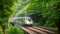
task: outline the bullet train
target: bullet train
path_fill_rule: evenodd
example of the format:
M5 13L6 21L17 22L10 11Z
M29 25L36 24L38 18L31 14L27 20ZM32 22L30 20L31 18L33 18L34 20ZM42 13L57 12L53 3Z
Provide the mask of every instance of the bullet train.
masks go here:
M33 19L32 21L31 17L15 17L10 20L11 23L19 23L23 25L24 26L32 26L33 24Z

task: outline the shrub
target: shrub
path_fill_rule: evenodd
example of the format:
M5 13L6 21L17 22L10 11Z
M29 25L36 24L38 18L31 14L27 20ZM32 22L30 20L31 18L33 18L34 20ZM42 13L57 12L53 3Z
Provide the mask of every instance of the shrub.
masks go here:
M16 27L11 27L7 30L7 34L24 34L21 28L20 29Z

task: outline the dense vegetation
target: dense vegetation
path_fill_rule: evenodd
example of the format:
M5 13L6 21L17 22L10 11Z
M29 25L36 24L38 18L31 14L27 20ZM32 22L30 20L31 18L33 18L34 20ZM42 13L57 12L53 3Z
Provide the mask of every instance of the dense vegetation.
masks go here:
M30 16L33 20L34 21L34 25L37 25L37 26L46 26L46 27L50 27L50 28L57 28L58 27L59 30L60 30L59 26L60 27L59 25L60 25L59 21L60 22L60 0L22 0L19 2L20 4L16 10L16 6L18 5L17 0L2 0L0 1L0 26L2 27L0 29L2 28L3 29L4 34L5 34L5 29L8 28L8 22L9 22L9 20L12 16L24 16L26 12L27 13L29 17ZM9 27L11 27L14 30L14 28L11 27L10 25ZM2 30L1 30L2 33ZM16 12L15 12L16 11ZM14 13L15 13L15 14ZM14 15L13 15L14 14ZM17 29L17 28L16 29ZM10 33L10 32L9 32Z
M59 24L60 20L60 6L59 8L60 4L60 0L33 0L32 2L32 0L26 4L16 15L21 16L25 15L25 13L29 14L31 14L29 15L33 20L36 26L37 25L40 26L38 25L43 26L54 28L58 28L56 27L60 28L59 27L60 22ZM29 13L34 13L32 14ZM58 23L58 21L59 21L59 22Z
M35 13L33 14L28 15L31 16L34 22L41 23L38 25L43 25L49 27L56 27L56 22L55 22L57 18L58 20L60 13L59 15L60 12L59 11L60 9L56 6L58 5L60 1L58 0L34 0L32 1L31 1L24 6L24 8L19 11L16 15L21 16L19 15L24 15L25 13L29 14L30 13ZM60 6L60 5L59 4L59 6Z
M15 10L17 4L17 0L1 0L0 3L0 26L2 27L4 34L5 34L6 30L6 29L8 26L8 22L9 18L13 15L13 13Z

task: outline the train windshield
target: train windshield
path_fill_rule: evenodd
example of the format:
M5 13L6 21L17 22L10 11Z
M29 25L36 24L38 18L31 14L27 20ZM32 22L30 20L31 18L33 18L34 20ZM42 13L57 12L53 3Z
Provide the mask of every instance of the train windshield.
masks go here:
M26 20L31 21L31 19L29 18Z

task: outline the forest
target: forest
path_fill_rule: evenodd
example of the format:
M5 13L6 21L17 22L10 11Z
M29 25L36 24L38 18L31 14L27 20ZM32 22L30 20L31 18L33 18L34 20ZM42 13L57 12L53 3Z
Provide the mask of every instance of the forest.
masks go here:
M57 34L59 34L60 32L60 0L0 0L0 34L24 34L24 31L20 28L15 25L14 26L11 24L9 23L11 22L9 22L12 17L17 17L15 16L20 17L21 17L26 15L30 17L31 17L31 18L33 21L33 25L36 26L42 26L46 27L51 28L56 31L54 32Z

